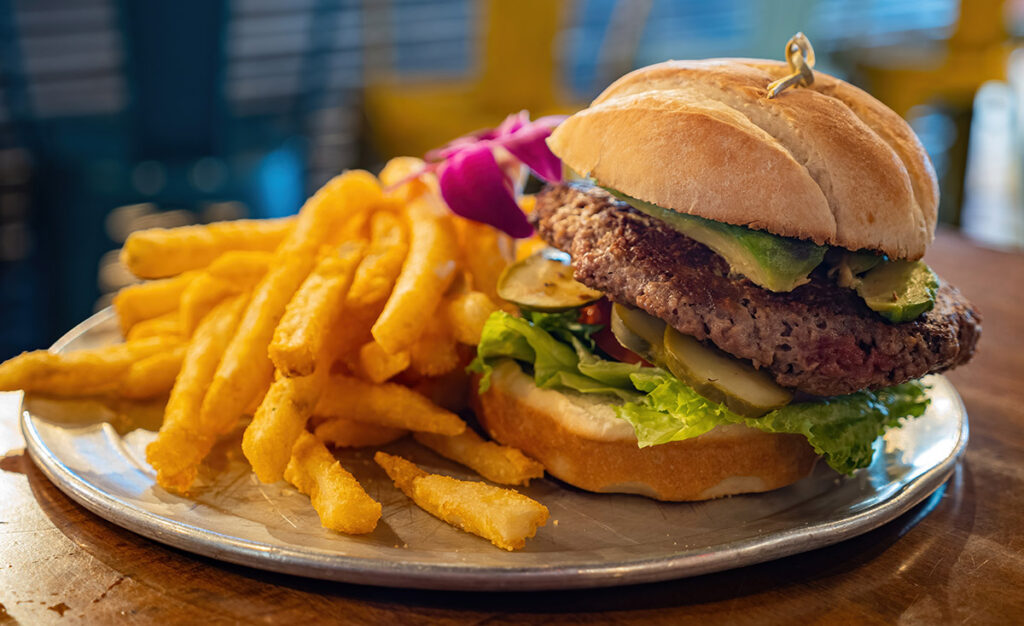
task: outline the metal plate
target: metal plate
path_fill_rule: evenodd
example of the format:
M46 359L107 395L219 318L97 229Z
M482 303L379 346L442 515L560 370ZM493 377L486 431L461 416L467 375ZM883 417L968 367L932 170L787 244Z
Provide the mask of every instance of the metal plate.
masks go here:
M110 521L152 539L213 558L269 570L319 578L384 586L470 590L524 590L592 587L640 583L696 575L761 562L831 544L868 531L896 518L932 493L950 475L967 442L967 416L957 392L943 376L931 376L931 405L926 414L878 440L874 465L850 478L840 477L820 462L812 477L775 492L697 503L660 503L636 496L594 495L551 480L538 480L522 491L549 506L552 519L522 551L510 554L423 513L395 489L366 453L345 453L340 460L383 505L383 518L374 534L348 537L323 530L307 499L285 484L259 485L242 458L236 442L216 450L211 461L220 471L206 473L207 485L195 500L176 497L155 486L153 470L144 462L144 448L156 433L131 426L159 419L159 407L105 406L93 402L29 399L22 414L22 427L31 455L49 479L70 497ZM58 350L87 348L118 340L113 316L103 312L80 325L54 346ZM470 479L464 469L408 442L399 442L387 447L435 471Z

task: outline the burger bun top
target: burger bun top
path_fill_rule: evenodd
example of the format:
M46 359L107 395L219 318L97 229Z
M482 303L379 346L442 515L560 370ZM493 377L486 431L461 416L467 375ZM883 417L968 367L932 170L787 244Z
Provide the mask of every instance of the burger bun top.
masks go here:
M853 250L870 249L901 259L920 259L934 237L938 191L934 170L916 135L900 116L867 93L843 81L818 71L811 86L789 88L771 100L766 97L769 83L790 73L784 63L746 59L712 59L701 61L670 61L639 69L615 81L590 106L564 121L547 140L550 147L571 169L630 196L684 213Z

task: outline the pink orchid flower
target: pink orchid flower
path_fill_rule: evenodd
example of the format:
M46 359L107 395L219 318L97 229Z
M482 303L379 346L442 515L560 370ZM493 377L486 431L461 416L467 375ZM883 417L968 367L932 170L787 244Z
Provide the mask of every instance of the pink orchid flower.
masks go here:
M462 217L491 225L514 237L521 238L530 236L534 231L515 199L515 180L520 164L527 166L538 176L548 182L559 182L562 178L561 161L548 149L545 140L565 116L546 116L530 122L528 111L522 111L506 118L498 127L458 138L444 147L427 153L425 171L435 171L438 175L442 195L451 210Z

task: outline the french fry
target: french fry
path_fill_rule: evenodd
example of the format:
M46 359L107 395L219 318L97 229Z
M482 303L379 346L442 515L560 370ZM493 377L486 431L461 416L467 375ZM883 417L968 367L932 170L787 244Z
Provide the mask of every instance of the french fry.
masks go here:
M372 214L368 212L361 212L352 215L334 234L328 244L338 246L352 240L362 240L367 238L368 234L368 224Z
M499 308L494 301L485 294L478 291L469 291L452 296L447 297L442 305L449 325L456 339L461 343L474 346L479 343L484 325L489 316Z
M513 257L512 240L490 227L455 217L443 206L437 177L417 158L391 159L378 178L356 170L334 178L309 199L296 217L277 220L246 220L132 233L121 252L122 262L138 277L152 280L120 290L113 303L127 343L62 355L41 352L24 354L0 365L0 388L65 395L104 395L121 403L166 403L161 430L145 450L158 484L170 491L188 495L210 450L240 426L243 414L253 413L242 437L242 450L260 482L286 480L309 497L324 527L344 533L372 533L382 509L327 448L381 446L412 433L420 443L471 468L495 483L525 484L544 470L517 450L480 439L453 410L462 402L469 375L462 371L489 315L503 305L496 297L497 279ZM511 490L429 474L402 458L380 453L374 459L406 494L431 514L509 550L521 548L547 520L548 510L540 504Z
M445 457L472 469L486 479L497 483L511 485L527 485L530 479L543 477L544 469L542 465L526 456L518 449L483 440L474 430L467 428L462 434L454 436L446 436L429 433L414 433L415 440Z
M438 201L428 194L410 201L406 206L406 216L410 230L409 252L387 303L371 330L374 338L387 352L394 354L411 346L422 333L429 319L425 312L435 310L455 274L457 246L457 239L452 219L446 215L439 215L432 203Z
M129 368L120 384L119 395L126 398L137 399L154 398L168 393L173 387L176 378L181 368L186 350L186 344L181 343L168 350L157 353L133 363Z
M119 319L122 334L126 337L133 326L142 321L158 317L178 309L181 296L189 284L198 276L198 272L188 272L172 278L150 281L122 288L113 298L113 305Z
M378 451L373 458L385 471L399 489L425 511L456 527L489 540L497 547L510 551L523 548L527 539L533 537L539 527L545 525L550 513L544 505L515 491L480 482L462 481L446 476L428 473L403 458Z
M0 364L0 391L12 391L19 390L65 396L103 394L117 391L125 375L133 364L148 357L172 349L181 342L176 339L160 336L146 338L96 349L75 351L65 354L58 354L43 350L23 353Z
M421 395L404 386L392 383L375 384L353 377L335 374L329 377L314 411L314 415L327 418L341 417L352 420L417 431L456 435L464 431L466 424L455 414L437 406Z
M252 421L245 429L242 442L242 450L258 479L265 483L272 483L282 479L290 458L292 447L301 434L322 390L325 374L321 371L308 376L296 377L279 376L271 385L255 414Z
M370 223L371 233L370 246L367 254L357 269L351 288L346 298L346 306L351 309L377 306L385 301L390 293L401 270L408 251L408 243L404 226L400 219L388 212L381 211L374 214Z
M388 190L389 196L401 202L407 202L413 197L427 189L422 180L410 179L415 173L422 171L424 163L421 159L407 156L391 158L381 171L379 175L381 182Z
M243 413L245 415L255 415L263 401L269 391L270 387L273 383L275 373L271 372L261 383L259 386L258 391Z
M404 381L411 389L427 398L436 405L456 413L460 413L468 408L468 401L467 392L471 387L469 373L465 372L465 367L472 359L475 353L469 346L460 346L460 366L442 376L421 378L417 381L410 380Z
M293 295L313 268L318 250L339 222L347 215L368 210L383 197L375 177L363 171L348 171L330 181L306 202L293 229L278 247L271 267L255 289L249 305L226 350L205 398L201 411L205 422L219 416L235 421L254 399L274 369L267 352L276 327Z
M148 229L130 234L125 243L120 256L122 263L135 275L142 278L162 278L205 267L222 254L230 250L274 251L294 225L294 217L269 220L239 220L168 229Z
M365 247L364 242L349 242L342 245L337 254L330 254L322 258L292 297L275 331L269 347L269 354L277 370L286 376L308 376L314 371L328 330L336 324L348 289Z
M237 296L217 306L199 325L186 351L179 374L172 389L165 411L164 420L156 439L146 447L147 462L157 471L157 482L167 490L183 493L188 491L196 477L199 466L218 438L234 426L236 416L214 415L204 420L200 410L205 394L219 362L231 338L232 331L241 317L247 302L246 296Z
M374 341L369 341L362 346L359 351L360 369L367 379L375 383L382 383L408 368L410 364L410 354L406 352L401 352L395 355L389 354Z
M498 301L497 286L499 278L506 267L514 261L514 242L508 235L488 225L464 219L456 221L458 227L463 265L471 274L473 289L482 292L494 301Z
M394 285L408 251L408 244L405 228L400 219L384 211L377 211L371 219L371 240L368 252L357 269L344 306L344 322L332 331L334 344L333 353L347 365L350 371L358 371L360 367L358 349L372 340L371 327L381 311Z
M438 312L431 316L424 331L409 350L411 370L419 375L427 377L441 376L455 369L459 364L459 356L456 345L456 341L442 313Z
M317 356L310 359L312 372L303 376L290 376L278 366L278 377L269 388L243 435L242 448L259 480L267 484L283 479L292 447L302 432L316 404L333 361L333 343L329 338L338 326L337 320L345 294L365 246L363 242L349 242L342 245L338 253L323 257L288 305L270 348L272 356L282 332L286 329L284 346L295 346L313 340Z
M182 336L179 318L180 316L178 309L154 318L143 320L132 326L129 330L126 336L126 341L131 341L141 339L148 337L163 336L170 338L179 338Z
M359 355L360 347L373 340L370 329L375 317L371 310L343 308L342 317L338 324L333 328L327 339L331 343L330 351L334 356L336 364L342 364L346 371L354 375L361 372L361 365Z
M265 274L274 254L263 251L251 251L233 250L220 255L191 282L182 294L180 302L180 327L183 336L191 336L199 322L215 305L229 297L252 289Z
M202 320L216 305L230 297L240 294L243 290L231 282L208 274L204 272L191 282L182 294L178 314L178 326L183 337L191 337Z
M308 495L324 527L339 532L351 534L365 534L374 530L381 514L381 505L370 497L354 477L346 471L321 442L303 430L291 451L291 455L284 477L301 492Z
M242 291L254 287L265 274L275 256L272 252L253 250L234 250L223 253L219 256L202 271L207 274L236 284Z
M350 420L342 418L334 418L318 424L314 430L315 437L325 444L335 447L347 447L354 448L380 446L390 443L408 434L409 430Z

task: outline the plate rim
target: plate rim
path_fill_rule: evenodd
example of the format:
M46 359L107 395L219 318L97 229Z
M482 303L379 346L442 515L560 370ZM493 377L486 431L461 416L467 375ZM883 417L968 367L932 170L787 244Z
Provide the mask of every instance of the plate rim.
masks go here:
M646 583L706 574L767 561L824 547L863 534L894 520L927 498L947 480L964 454L969 438L969 421L965 405L955 387L944 376L936 375L936 380L951 390L962 419L955 448L949 455L881 501L840 520L830 520L732 542L717 550L683 549L660 556L579 566L479 566L470 564L428 565L363 558L326 552L318 549L282 547L223 534L149 511L105 491L68 467L46 444L23 400L20 415L21 428L30 456L49 481L78 504L111 523L152 540L195 554L267 571L334 581L387 587L438 590L487 591L526 591L594 588ZM49 348L59 352L78 336L107 321L114 314L109 307L79 323Z

